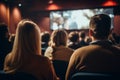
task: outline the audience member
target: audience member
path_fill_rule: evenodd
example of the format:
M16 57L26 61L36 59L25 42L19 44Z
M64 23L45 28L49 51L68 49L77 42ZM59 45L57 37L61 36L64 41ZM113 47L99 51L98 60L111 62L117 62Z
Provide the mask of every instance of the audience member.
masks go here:
M79 34L80 38L79 45L81 47L88 45L86 41L85 43L86 33L83 31L82 30Z
M51 38L50 45L47 49L45 53L45 57L46 56L50 59L54 60L58 60L69 61L70 58L73 52L73 50L72 49L67 47L68 35L66 31L64 30L57 30L53 31L53 33L51 34Z
M45 57L46 56L50 59L52 60L57 76L61 79L59 80L65 80L65 76L68 64L68 63L73 52L73 49L67 47L68 34L67 33L65 30L57 30L53 31L53 33L51 34L51 38L50 45L47 49L45 53Z
M8 73L23 72L31 74L37 78L39 80L57 80L57 79L53 66L48 58L41 55L41 48L40 50L41 44L40 30L38 26L38 25L33 22L29 20L23 20L21 21L20 21L17 27L15 40L14 43L13 47L12 52L7 55L5 61L4 66L4 70L7 74Z
M83 47L76 50L71 57L70 60L66 74L66 80L70 80L71 77L74 73L79 72L91 72L95 73L93 72L104 73L120 73L120 49L119 49L112 44L108 39L108 36L110 32L111 22L111 20L109 16L105 14L100 14L93 16L90 21L90 23L89 34L92 39L92 41L90 45L88 46Z
M6 24L2 23L0 23L0 70L2 70L3 69L4 59L7 54L11 51L12 46L8 39L9 37L8 26Z
M48 46L48 45L50 38L50 33L46 31L41 34L42 41L41 45L42 47L42 54L43 56L45 52Z
M79 43L79 36L78 32L74 31L73 31L69 33L68 38L69 38L68 47L69 47L75 50L76 49L80 47L78 43Z

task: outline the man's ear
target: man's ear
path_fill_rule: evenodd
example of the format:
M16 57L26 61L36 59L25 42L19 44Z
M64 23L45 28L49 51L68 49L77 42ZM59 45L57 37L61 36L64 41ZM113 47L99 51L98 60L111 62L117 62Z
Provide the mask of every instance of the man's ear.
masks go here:
M90 28L89 30L89 36L93 36L94 34L94 33Z

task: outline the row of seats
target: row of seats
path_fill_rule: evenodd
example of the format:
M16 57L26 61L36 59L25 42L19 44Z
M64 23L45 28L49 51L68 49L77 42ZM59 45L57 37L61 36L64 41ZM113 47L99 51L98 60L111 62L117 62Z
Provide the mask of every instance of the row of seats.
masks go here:
M68 62L60 60L53 60L53 62L52 60L55 71L57 75L60 79L61 80L65 80L65 76L68 64Z
M38 80L32 75L27 73L21 72L17 72L13 74L5 73L4 71L0 71L0 80Z
M81 72L77 72L79 73L76 73L72 76L71 80L120 80L120 74L116 74L106 73L95 73ZM58 60L53 60L53 65L55 69L57 76L60 77L60 80L65 80L65 76L68 64L69 63L64 61Z
M93 73L81 72L77 72L79 73L75 73L72 77L71 80L120 80L120 74L115 74L101 73Z
M99 73L95 73L81 72L77 72L79 73L75 73L72 77L71 80L120 80L120 74L111 74ZM13 74L5 73L4 71L0 71L0 80L37 80L35 77L30 74L29 74L22 72L17 72ZM57 76L60 77L60 80L64 80L65 78L66 71L68 64L68 63L64 61L54 60L53 63L53 65L55 69Z

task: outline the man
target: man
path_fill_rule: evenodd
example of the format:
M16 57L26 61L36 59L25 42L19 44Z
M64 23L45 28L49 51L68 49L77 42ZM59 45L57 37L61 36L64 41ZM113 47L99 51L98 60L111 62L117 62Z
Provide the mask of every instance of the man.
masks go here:
M66 74L66 80L70 80L72 75L77 72L87 72L104 73L116 73L120 72L120 49L117 48L113 46L111 42L108 40L108 36L110 32L111 27L110 23L111 25L111 20L109 16L104 14L99 14L97 15L96 15L91 18L89 26L90 26L89 30L89 34L92 39L92 41L90 45L80 48L75 51L71 57Z

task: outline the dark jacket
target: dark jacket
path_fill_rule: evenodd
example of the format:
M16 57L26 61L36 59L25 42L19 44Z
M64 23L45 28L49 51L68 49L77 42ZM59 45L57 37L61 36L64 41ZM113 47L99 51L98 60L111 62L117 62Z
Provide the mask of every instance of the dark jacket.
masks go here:
M91 45L77 49L73 54L71 57L68 67L66 75L66 80L69 80L74 73L79 72L93 72L108 73L120 73L120 49L114 46L108 41L96 41L98 42L91 43Z

